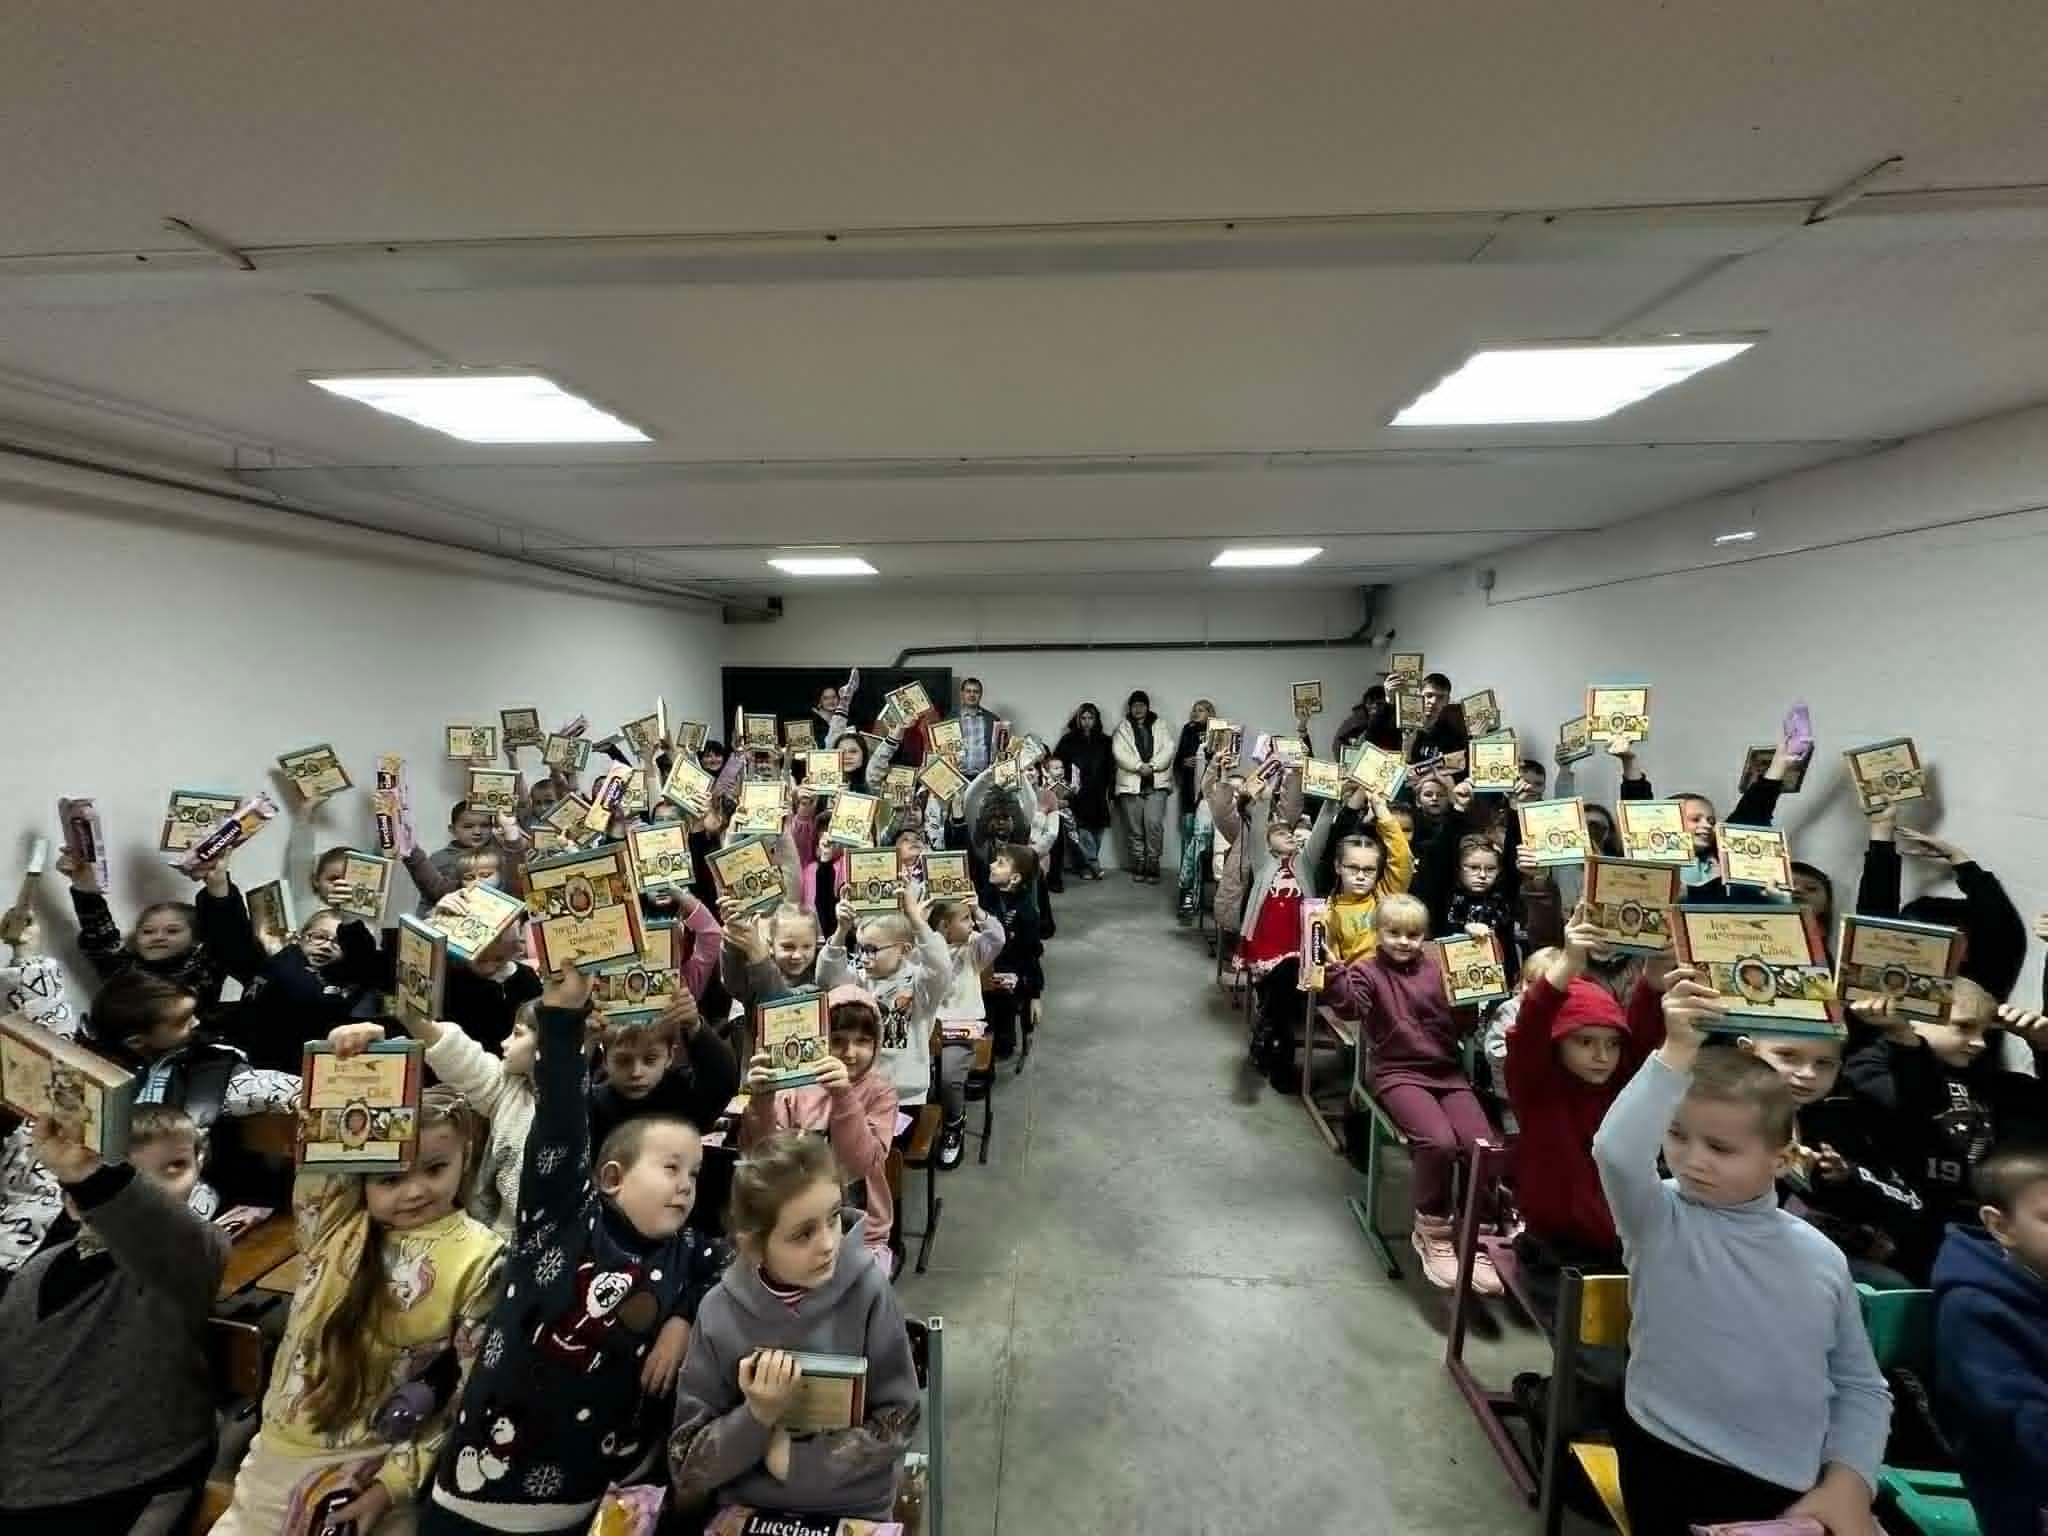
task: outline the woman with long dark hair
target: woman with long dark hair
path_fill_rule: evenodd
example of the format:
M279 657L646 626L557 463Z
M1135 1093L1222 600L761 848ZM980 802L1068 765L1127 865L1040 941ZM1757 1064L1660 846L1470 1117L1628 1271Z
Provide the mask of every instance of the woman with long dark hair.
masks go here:
M1088 879L1101 881L1100 842L1111 820L1110 800L1115 771L1110 737L1103 731L1100 710L1091 702L1082 702L1074 712L1054 751L1077 783L1070 800L1075 820L1070 862L1074 873Z

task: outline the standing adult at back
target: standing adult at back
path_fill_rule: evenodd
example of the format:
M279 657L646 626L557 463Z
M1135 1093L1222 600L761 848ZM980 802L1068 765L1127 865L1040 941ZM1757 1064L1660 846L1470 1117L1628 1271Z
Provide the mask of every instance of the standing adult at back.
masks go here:
M961 728L962 750L961 770L971 780L991 766L995 717L981 706L984 693L982 681L974 676L961 679L957 689L957 715Z
M1111 820L1110 802L1116 770L1109 735L1103 731L1100 712L1095 704L1086 701L1077 707L1054 751L1071 783L1071 803L1074 821L1071 855L1073 873L1089 879L1100 881L1100 841Z
M1176 738L1151 709L1148 694L1137 689L1128 697L1125 718L1120 722L1111 745L1116 764L1116 795L1125 838L1126 862L1134 881L1158 883Z

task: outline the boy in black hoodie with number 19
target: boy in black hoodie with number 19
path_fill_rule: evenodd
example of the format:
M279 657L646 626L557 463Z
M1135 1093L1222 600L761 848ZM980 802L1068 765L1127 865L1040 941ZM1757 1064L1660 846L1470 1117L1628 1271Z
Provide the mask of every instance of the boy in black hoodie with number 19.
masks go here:
M571 965L540 997L535 1118L526 1145L516 1246L508 1260L505 1293L493 1312L418 1526L422 1536L477 1532L581 1533L608 1485L643 1480L660 1451L661 1407L684 1356L700 1300L716 1283L730 1257L724 1243L689 1226L702 1154L696 1130L674 1118L641 1117L620 1125L591 1157L585 1097L584 1023L590 984Z

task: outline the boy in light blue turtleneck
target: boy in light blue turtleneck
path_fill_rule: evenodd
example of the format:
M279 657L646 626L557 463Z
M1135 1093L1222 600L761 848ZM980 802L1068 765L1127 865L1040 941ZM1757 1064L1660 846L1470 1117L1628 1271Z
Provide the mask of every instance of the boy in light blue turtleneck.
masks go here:
M1844 1256L1818 1229L1779 1208L1773 1186L1791 1151L1794 1106L1783 1080L1757 1059L1719 1048L1701 1053L1703 1030L1720 1022L1721 1004L1692 971L1679 969L1664 1000L1667 1041L1616 1099L1594 1139L1594 1154L1631 1274L1632 1315L1625 1420L1615 1431L1623 1492L1633 1536L1684 1536L1689 1525L1810 1515L1835 1536L1871 1536L1870 1502L1889 1427L1890 1396L1873 1356ZM1675 1177L1659 1178L1659 1148Z

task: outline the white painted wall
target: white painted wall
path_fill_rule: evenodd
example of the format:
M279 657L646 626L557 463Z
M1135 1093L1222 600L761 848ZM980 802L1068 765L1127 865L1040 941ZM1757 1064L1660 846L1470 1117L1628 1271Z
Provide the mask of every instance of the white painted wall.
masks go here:
M0 488L0 550L5 550L6 728L0 735L0 877L7 880L36 832L60 846L54 806L59 795L96 797L114 854L112 907L124 925L145 901L183 897L193 888L155 849L165 798L174 786L250 792L263 787L289 805L274 771L277 753L328 740L361 786L384 751L406 756L421 843L440 846L447 807L463 790L461 767L443 760L443 725L533 704L551 725L582 710L601 731L650 710L658 690L676 714L706 718L718 701L718 621L664 603L611 599L542 583L504 563L448 558L417 545L354 535L284 542L280 526L260 535L224 507L165 496L147 522L124 508ZM356 789L322 807L313 842L369 844L368 791ZM235 858L234 874L245 887L280 874L289 838L276 822ZM47 876L39 907L62 955L73 927L61 877ZM394 910L410 909L411 886L401 873L394 886Z
M1488 561L1498 576L1489 596L1467 569L1406 585L1389 596L1398 650L1419 649L1463 691L1496 687L1509 723L1550 755L1559 722L1582 711L1584 684L1594 675L1636 671L1654 683L1652 736L1641 755L1661 794L1698 788L1729 808L1744 747L1770 740L1786 703L1798 696L1811 702L1820 747L1813 780L1780 814L1797 854L1828 869L1850 899L1860 865L1864 824L1846 790L1841 750L1885 737L1912 734L1938 774L1939 811L1914 820L1959 843L2000 876L2025 914L2048 910L2048 821L2042 669L2048 662L2048 409L2028 411L1916 439L1892 451L1803 472L1746 493L1694 502L1593 535L1562 536ZM1582 766L1582 793L1612 801L1617 773L1606 759ZM1754 526L1754 542L1714 547L1714 534Z

